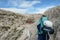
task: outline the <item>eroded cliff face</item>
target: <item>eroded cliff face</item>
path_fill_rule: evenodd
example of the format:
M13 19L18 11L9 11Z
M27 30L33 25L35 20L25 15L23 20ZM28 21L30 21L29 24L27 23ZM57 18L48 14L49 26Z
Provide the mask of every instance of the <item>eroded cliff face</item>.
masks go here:
M50 19L54 24L54 31L55 31L53 35L53 40L60 40L60 6L58 6L47 10L45 13L45 15L49 17L49 21Z
M39 15L34 14L36 15L28 15L16 14L12 12L1 10L0 11L0 40L37 40L37 26L36 28L37 24L37 20L41 17L40 13ZM29 36L29 34L30 34L30 35Z

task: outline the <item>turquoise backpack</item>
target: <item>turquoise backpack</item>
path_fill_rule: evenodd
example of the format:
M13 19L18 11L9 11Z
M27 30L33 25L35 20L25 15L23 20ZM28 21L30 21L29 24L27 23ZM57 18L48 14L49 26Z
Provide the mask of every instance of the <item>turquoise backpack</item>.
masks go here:
M41 19L39 21L37 26L38 30L38 34L42 34L43 33L42 29L44 25L43 22L49 19L47 18L49 17L41 17Z

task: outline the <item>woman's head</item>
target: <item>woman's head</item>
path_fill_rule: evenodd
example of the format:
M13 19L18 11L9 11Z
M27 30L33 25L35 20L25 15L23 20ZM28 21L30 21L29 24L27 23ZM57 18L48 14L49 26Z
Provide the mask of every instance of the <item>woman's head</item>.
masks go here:
M46 15L42 15L42 17L46 17Z

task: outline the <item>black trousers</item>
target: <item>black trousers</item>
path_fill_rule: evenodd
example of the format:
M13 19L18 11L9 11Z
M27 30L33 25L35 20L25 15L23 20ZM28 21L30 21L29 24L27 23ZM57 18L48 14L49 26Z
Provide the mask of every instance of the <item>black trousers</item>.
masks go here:
M49 40L49 36L47 32L42 33L44 34L38 34L38 40Z

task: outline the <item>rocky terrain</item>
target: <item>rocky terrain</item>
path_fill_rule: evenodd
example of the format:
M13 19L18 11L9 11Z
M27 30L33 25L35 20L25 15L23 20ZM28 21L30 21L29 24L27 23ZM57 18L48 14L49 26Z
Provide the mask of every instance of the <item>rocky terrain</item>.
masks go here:
M8 11L7 11L0 9L0 40L37 40L37 27L38 21L42 15L40 14L20 14ZM57 7L56 7L49 9L45 12L45 15L49 17L49 21L50 19L54 24L54 31L55 31L53 35L52 34L50 40L60 40L60 6L59 6Z
M55 31L53 35L53 40L60 40L60 6L58 6L47 10L45 13L45 15L49 17L49 21L50 19L54 24L54 29Z
M38 19L42 16L39 14L26 15L24 14L25 15L14 13L9 11L1 10L0 8L0 40L37 40L37 27L36 29ZM30 34L30 35L29 36L29 34Z

